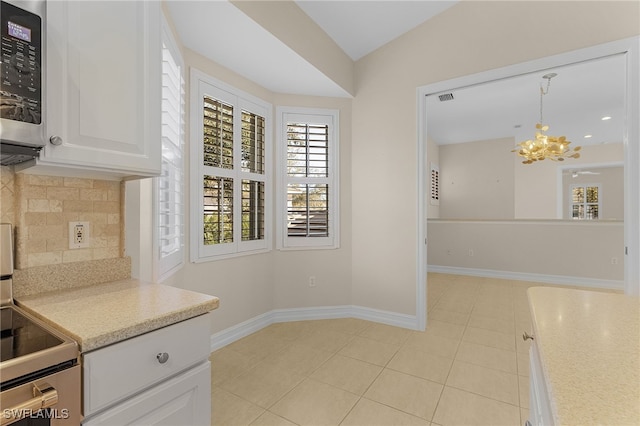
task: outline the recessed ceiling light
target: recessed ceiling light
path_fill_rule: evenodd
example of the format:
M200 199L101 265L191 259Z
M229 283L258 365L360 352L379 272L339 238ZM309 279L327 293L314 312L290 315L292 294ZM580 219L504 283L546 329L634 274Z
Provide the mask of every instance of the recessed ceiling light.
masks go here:
M592 135L590 134L588 134L583 137L585 138L592 138Z
M601 118L601 120L605 121L608 120L609 120L613 117L607 116L605 116Z

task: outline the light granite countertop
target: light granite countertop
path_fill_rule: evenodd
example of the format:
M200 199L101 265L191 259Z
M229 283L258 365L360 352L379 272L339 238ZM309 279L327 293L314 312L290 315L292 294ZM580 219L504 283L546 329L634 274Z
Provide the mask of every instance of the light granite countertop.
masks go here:
M220 300L213 296L164 285L146 283L133 279L119 281L20 297L16 299L16 304L26 311L48 323L78 342L81 352L86 352L178 322L206 313L217 308Z
M560 288L534 287L528 290L535 339L556 425L640 425L640 298L618 294Z

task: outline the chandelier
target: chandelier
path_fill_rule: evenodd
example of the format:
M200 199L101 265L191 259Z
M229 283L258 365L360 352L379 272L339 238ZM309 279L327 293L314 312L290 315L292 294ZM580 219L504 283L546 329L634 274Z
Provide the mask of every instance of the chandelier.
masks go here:
M547 81L546 91L541 84L540 91L540 121L536 126L535 138L533 139L518 143L516 149L512 150L525 159L522 164L531 164L537 161L541 161L548 158L553 161L564 161L565 158L579 158L581 146L577 146L573 150L569 148L571 142L567 141L565 136L552 136L545 134L550 127L543 124L543 96L549 93L550 80L558 74L550 73L543 76Z

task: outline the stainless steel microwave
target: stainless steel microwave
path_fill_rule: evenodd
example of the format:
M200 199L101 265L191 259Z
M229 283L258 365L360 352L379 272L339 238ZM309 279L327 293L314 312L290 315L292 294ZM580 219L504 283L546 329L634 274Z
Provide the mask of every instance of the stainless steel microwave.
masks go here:
M41 0L36 1L20 0L2 0L0 18L1 31L0 72L0 136L2 159L2 165L16 164L34 157L45 143L44 133L45 70L44 64L46 39L44 33L45 2Z

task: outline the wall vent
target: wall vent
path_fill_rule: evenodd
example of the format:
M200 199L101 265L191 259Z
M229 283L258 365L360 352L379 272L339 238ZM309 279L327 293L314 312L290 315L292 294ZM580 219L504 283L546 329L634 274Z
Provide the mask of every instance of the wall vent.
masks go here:
M452 93L448 93L446 94L442 94L438 96L440 101L442 102L447 101L453 100L454 98L454 97Z

